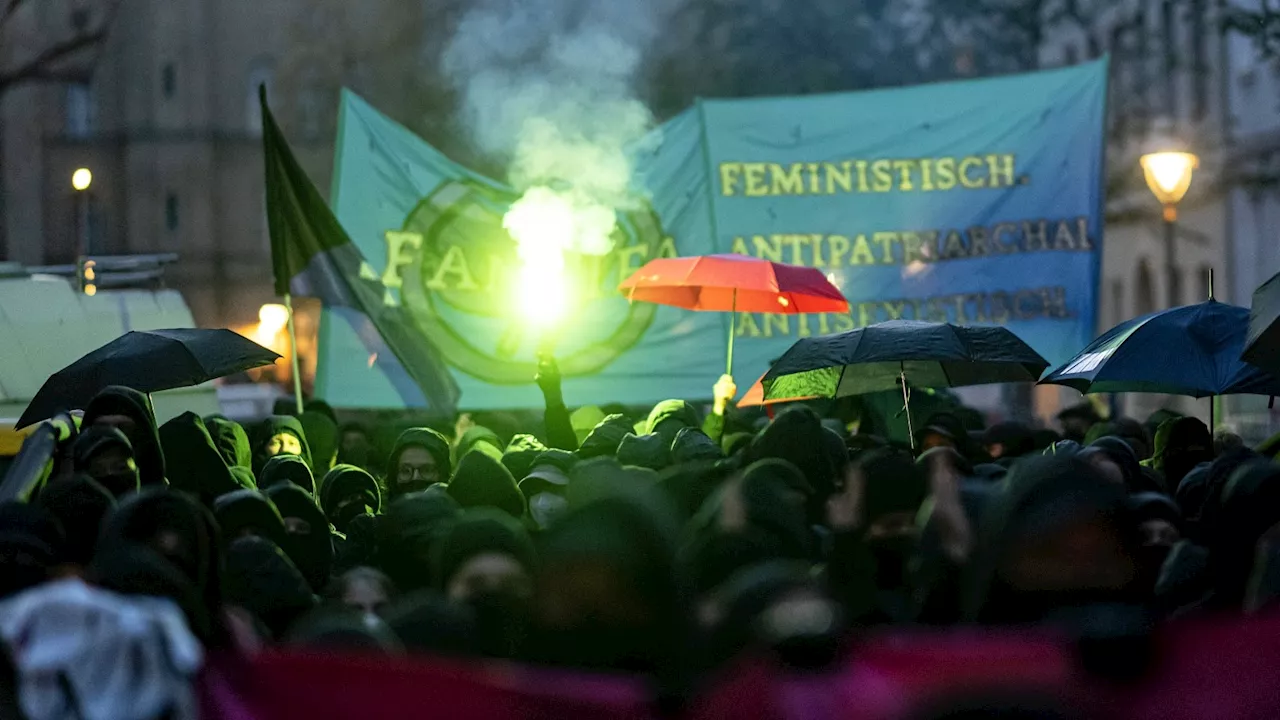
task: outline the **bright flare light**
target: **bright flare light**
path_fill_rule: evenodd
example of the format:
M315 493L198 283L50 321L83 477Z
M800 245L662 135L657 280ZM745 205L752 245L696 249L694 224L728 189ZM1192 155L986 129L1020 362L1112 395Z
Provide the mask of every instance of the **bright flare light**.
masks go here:
M569 309L572 300L568 277L565 271L565 253L570 250L584 254L595 255L606 254L611 248L611 235L616 222L616 214L607 207L544 187L534 187L514 203L505 216L503 224L517 245L517 254L520 266L515 282L513 301L520 316L536 327L544 329L553 327L561 322Z
M82 167L75 170L71 178L72 186L77 192L86 190L90 187L92 180L92 172L87 168Z

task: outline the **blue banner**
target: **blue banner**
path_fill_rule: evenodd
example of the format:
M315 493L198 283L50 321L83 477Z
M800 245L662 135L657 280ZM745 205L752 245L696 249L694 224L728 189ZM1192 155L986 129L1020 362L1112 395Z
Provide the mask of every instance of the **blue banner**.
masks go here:
M1102 226L1106 61L1064 69L1024 75L878 91L799 97L704 101L663 125L637 158L636 191L648 199L648 207L622 214L611 255L569 261L575 279L590 289L556 340L568 403L649 403L666 397L707 398L723 366L729 317L640 304L631 307L612 288L652 257L733 252L822 269L851 301L850 314L787 315L738 314L735 368L744 387L799 337L832 333L895 318L1006 325L1054 364L1068 358L1093 338ZM542 401L531 381L540 340L519 324L502 291L514 261L514 246L500 222L516 192L457 165L350 93L344 94L332 200L335 212L387 289L387 301L408 312L453 368L468 409L537 407ZM325 310L317 391L337 407L422 407L425 401L398 382L394 358L368 357L356 334L362 320L347 311Z

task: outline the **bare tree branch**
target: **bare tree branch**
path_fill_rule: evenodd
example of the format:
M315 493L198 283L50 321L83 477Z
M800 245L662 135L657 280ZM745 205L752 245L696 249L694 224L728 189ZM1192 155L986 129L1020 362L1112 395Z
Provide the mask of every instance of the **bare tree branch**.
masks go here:
M107 36L105 26L96 31L76 36L50 46L13 70L0 75L0 94L13 85L23 82L42 79L42 74L48 71L50 66L100 42Z

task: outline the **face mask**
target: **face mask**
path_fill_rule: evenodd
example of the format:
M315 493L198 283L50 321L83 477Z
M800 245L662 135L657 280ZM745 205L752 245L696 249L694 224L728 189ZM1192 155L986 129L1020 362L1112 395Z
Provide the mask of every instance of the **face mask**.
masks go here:
M543 492L535 495L529 501L530 514L539 528L544 530L550 527L568 508L568 500L552 492Z
M94 476L94 480L100 484L114 496L118 498L126 494L137 491L139 479L137 470L129 472L115 473L106 475Z
M907 573L907 565L916 549L916 539L910 536L898 536L867 540L867 546L876 561L876 583L878 588L882 590L898 588L904 586Z

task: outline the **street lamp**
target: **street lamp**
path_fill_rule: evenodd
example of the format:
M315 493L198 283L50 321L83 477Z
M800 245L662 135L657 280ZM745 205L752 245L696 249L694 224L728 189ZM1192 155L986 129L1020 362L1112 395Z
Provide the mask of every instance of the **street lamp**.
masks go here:
M81 258L90 253L89 220L89 195L88 191L92 182L92 173L88 168L82 167L74 171L71 178L71 184L77 195L77 258Z
M1171 308L1179 304L1178 281L1176 266L1176 236L1177 206L1189 189L1194 171L1198 166L1199 160L1196 155L1175 145L1143 155L1140 160L1148 187L1162 204L1165 242L1165 263L1168 304Z

